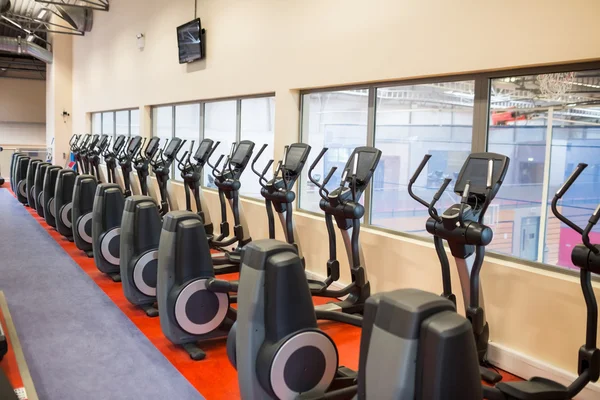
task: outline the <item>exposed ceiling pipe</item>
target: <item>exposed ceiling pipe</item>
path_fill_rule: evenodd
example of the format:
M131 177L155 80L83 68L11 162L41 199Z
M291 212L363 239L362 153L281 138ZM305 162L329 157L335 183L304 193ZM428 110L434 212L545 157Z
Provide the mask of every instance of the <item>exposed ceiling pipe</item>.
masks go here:
M11 5L11 4L10 0L0 0L0 13L2 13L6 12L10 9Z
M72 6L66 5L61 6L56 6L56 8L61 17L75 29L81 32L91 32L93 25L93 9Z
M0 51L4 51L19 54L28 54L46 63L51 64L53 61L53 53L36 44L28 41L22 38L0 36Z

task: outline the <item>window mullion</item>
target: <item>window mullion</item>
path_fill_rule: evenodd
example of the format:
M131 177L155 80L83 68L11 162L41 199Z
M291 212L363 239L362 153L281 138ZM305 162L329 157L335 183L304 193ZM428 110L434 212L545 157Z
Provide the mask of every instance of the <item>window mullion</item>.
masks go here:
M240 143L241 139L241 99L237 99L236 102L236 142Z
M475 79L473 119L472 138L472 144L471 148L472 152L485 152L487 149L487 139L489 119L490 85L490 80L486 77L480 77Z
M376 95L377 91L376 87L370 87L368 95L367 126L367 146L374 147L375 143L376 105ZM371 205L373 186L373 180L371 179L368 189L365 191L364 206L365 210L364 219L364 223L367 225L371 223Z
M537 262L544 263L544 253L547 227L548 207L548 200L550 181L551 158L552 152L553 122L553 117L554 111L553 107L548 108L547 121L545 153L544 173L543 177L542 192L540 215L540 223L539 225L540 229L538 239L538 247Z

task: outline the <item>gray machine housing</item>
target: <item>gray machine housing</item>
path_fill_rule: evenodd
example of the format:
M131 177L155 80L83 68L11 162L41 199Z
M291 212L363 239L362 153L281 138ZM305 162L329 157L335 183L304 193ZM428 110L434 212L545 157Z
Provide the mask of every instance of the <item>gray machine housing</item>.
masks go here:
M75 181L77 175L75 171L71 169L61 169L57 174L55 190L55 199L54 203L56 219L56 227L58 232L70 241L73 241L72 220L72 206L73 192Z
M92 238L92 215L94 198L97 185L98 185L96 177L92 175L78 175L75 180L73 195L72 218L73 224L72 228L73 232L74 241L77 247L86 253L89 257L93 257Z
M210 289L210 284L215 276L208 242L202 219L195 213L183 210L170 212L164 216L158 251L158 264L157 297L161 328L165 336L174 344L183 345L194 361L205 358L204 352L196 346L197 342L211 339L227 337L228 331L234 320L230 311L230 301L228 292L235 289L227 287L222 291ZM228 281L219 281L227 286Z
M23 204L27 204L26 181L27 171L31 158L27 156L23 155L21 156L17 156L15 169L14 174L15 185L14 188L14 192L17 197L18 201Z
M27 202L29 206L35 209L34 183L36 170L38 166L42 161L40 160L31 160L28 167L27 173L26 184Z
M120 264L119 260L120 248L120 227L125 199L123 194L119 185L115 183L104 183L97 186L93 204L92 219L92 245L95 263L98 269L105 274L113 275L115 279L121 280L115 276L120 272Z
M159 212L158 205L152 197L141 195L134 195L125 199L121 223L120 246L120 274L124 293L129 302L137 306L152 306L156 301L156 272L158 260L158 251L162 222ZM148 271L143 271L136 272L136 268L148 268ZM152 277L142 278L154 272L154 283ZM142 284L139 280L139 276L144 280Z
M43 183L42 206L44 210L44 218L47 224L56 229L56 221L55 198L56 180L58 173L62 168L62 167L56 165L52 165L47 167Z
M51 164L46 162L42 162L38 164L36 169L34 181L34 188L35 208L38 215L43 218L44 217L43 196L43 187L45 175L48 168Z

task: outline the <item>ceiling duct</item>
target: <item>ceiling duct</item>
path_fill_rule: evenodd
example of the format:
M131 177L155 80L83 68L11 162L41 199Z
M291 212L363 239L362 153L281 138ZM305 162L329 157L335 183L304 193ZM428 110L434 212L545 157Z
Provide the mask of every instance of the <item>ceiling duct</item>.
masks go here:
M10 9L11 5L11 4L10 0L0 0L0 13L4 13L8 11Z
M74 6L65 5L63 6L56 6L57 11L61 18L65 21L75 29L80 32L91 32L93 25L93 10L89 8L78 7Z
M53 60L53 55L51 52L36 44L19 37L18 38L10 37L0 36L0 51L4 51L12 53L22 54L26 54L36 58L46 63L51 64Z

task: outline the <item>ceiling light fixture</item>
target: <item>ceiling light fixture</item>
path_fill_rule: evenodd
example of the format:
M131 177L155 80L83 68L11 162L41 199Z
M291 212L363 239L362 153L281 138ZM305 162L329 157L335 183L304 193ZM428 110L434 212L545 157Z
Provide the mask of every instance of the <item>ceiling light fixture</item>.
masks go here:
M45 8L42 8L38 13L36 18L42 20L45 18L48 12L49 11Z

